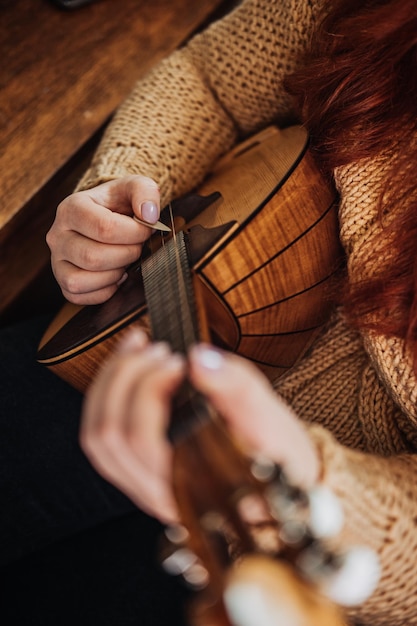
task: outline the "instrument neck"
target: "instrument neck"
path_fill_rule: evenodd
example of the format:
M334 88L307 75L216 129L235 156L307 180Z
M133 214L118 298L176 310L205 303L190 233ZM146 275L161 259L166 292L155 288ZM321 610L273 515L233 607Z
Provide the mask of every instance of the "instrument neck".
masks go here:
M186 355L190 347L201 339L200 322L193 278L187 247L187 234L180 230L173 237L142 263L141 268L152 336L154 340L168 342L173 351ZM210 410L202 396L185 380L174 399L169 434L170 439L175 442L180 438L186 436L199 424L210 419Z

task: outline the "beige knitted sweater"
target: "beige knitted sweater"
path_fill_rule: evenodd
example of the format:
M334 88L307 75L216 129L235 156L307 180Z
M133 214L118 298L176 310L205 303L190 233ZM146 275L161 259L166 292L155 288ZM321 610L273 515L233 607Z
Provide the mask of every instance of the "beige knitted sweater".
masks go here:
M355 621L373 626L417 624L417 458L413 453L417 444L417 385L400 341L383 337L361 337L348 327L340 310L306 358L277 383L277 388L304 420L312 424L311 433L323 455L323 480L342 498L346 513L345 531L340 543L367 543L379 553L383 575L376 591L365 604L352 612ZM108 128L91 166L78 188L89 188L103 181L135 173L148 175L160 183L163 203L188 191L201 181L213 162L239 139L273 122L284 125L291 117L291 101L282 88L282 77L294 69L298 52L304 48L317 23L321 0L244 0L238 8L160 64L146 77L139 82ZM341 197L340 214L341 238L347 252L350 275L354 278L363 267L361 261L369 246L370 236L379 226L375 216L375 196L389 164L382 158L342 168L334 174Z

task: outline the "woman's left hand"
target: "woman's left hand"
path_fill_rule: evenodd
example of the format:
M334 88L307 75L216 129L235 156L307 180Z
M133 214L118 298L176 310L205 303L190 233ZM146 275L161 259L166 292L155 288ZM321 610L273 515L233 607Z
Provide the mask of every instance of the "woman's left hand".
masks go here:
M251 455L262 455L281 465L292 482L303 488L308 489L319 479L320 464L317 450L305 427L288 405L283 401L273 389L269 381L252 362L232 353L220 351L210 346L201 344L192 348L189 356L191 381L210 401L227 423L229 430L247 451Z
M164 522L176 522L178 516L171 488L171 471L172 451L166 435L172 397L186 373L196 388L203 392L225 420L231 432L251 454L262 454L281 464L291 480L303 488L311 487L319 476L319 459L316 449L305 428L295 415L273 390L267 380L251 362L233 354L223 352L206 345L195 346L190 351L187 365L183 357L173 354L165 344L150 344L142 332L133 332L125 342L120 353L111 359L98 376L87 394L82 418L81 445L91 462L102 475L125 493L142 509Z

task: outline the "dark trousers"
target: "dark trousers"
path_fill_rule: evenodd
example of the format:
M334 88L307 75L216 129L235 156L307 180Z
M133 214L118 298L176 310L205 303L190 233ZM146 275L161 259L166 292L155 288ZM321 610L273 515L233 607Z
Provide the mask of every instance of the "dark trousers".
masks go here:
M185 591L180 584L163 573L158 564L157 544L162 531L159 524L135 508L129 500L98 475L90 465L78 445L79 418L82 398L77 392L35 361L36 346L47 322L44 318L0 330L0 623L5 625L44 626L102 626L183 624L182 608Z

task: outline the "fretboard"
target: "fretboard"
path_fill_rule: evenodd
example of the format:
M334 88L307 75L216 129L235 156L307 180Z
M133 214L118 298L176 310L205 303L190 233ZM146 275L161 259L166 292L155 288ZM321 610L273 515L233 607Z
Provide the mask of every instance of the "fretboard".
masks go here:
M199 340L199 324L191 271L187 250L186 235L181 231L142 263L141 268L152 336L154 341L167 341L174 352L186 354L190 346ZM173 440L185 435L199 423L209 418L209 411L204 399L186 380L174 400L169 436Z

